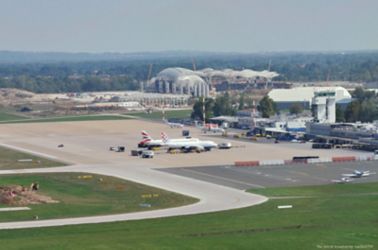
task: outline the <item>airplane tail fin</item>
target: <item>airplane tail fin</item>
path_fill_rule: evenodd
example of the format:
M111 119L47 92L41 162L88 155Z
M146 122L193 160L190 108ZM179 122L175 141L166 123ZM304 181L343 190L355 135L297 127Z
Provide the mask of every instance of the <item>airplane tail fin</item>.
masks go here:
M161 133L161 137L163 142L166 143L169 139L166 133L162 132Z
M147 139L151 140L152 138L147 132L143 130L142 132L141 130L141 134L143 139Z

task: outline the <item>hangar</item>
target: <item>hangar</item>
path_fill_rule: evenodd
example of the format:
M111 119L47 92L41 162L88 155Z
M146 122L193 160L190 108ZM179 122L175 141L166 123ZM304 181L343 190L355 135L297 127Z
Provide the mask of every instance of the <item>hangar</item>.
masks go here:
M274 89L269 92L268 95L276 104L278 109L282 110L283 109L289 109L292 105L297 103L302 105L306 109L310 109L312 104L312 99L315 95L315 92L335 92L336 104L346 104L352 101L352 98L350 94L345 88L341 87L297 87L289 89Z

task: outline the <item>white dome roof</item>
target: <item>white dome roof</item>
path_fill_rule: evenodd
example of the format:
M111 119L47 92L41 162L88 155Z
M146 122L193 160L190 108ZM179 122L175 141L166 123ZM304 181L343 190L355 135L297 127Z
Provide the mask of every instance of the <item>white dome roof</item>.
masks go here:
M176 80L176 84L186 86L192 86L202 84L206 84L206 82L200 77L196 75L183 75L185 76L181 76Z
M208 78L217 77L221 77L232 81L238 78L249 79L253 79L259 77L270 79L279 75L279 74L275 72L266 71L256 71L249 69L245 69L241 71L230 69L219 70L215 70L211 68L206 68L201 70L195 71L183 68L177 67L175 68L168 68L161 71L157 76L152 79L153 81L157 80L174 82L176 83L180 82L184 82L188 83L191 82L202 83L206 83L204 79Z
M193 71L188 69L182 68L168 68L163 70L157 75L157 77L156 78L169 81L176 81L180 76L187 75L193 75L196 73Z

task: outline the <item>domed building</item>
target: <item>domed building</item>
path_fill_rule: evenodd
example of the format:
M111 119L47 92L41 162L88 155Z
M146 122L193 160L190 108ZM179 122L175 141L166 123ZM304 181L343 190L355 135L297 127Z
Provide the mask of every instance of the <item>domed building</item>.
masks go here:
M185 94L196 96L202 96L207 97L211 89L215 90L217 85L222 83L237 84L244 86L247 84L253 83L257 80L269 81L273 78L279 75L275 72L265 71L257 71L246 69L239 71L231 69L217 70L211 68L207 68L195 71L183 68L175 67L177 68L168 68L163 70L149 82L149 88L154 90L155 92L162 93Z
M182 68L167 68L162 71L155 77L151 79L151 83L155 85L155 90L160 93L186 94L197 96L208 96L209 92L209 86L207 82L202 78L194 71L188 69Z

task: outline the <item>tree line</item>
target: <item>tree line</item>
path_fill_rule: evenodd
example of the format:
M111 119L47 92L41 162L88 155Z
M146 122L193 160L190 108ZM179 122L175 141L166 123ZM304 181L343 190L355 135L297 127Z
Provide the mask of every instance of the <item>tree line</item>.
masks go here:
M378 51L367 51L365 52L331 53L273 53L251 54L221 54L197 53L194 58L189 55L170 55L165 57L164 55L146 57L107 61L58 62L42 63L0 63L0 87L15 87L37 92L65 92L111 90L131 90L139 88L139 83L147 80L150 66L152 64L152 77L164 69L170 67L182 67L190 69L194 67L201 69L209 67L216 69L232 68L238 70L249 68L256 70L265 70L269 69L281 75L274 80L281 81L294 81L298 82L336 80L343 81L378 82Z
M347 105L345 109L343 109L339 106L336 110L336 118L338 122L355 122L359 121L364 122L372 122L378 119L378 95L373 91L366 90L358 86L352 94L354 100Z
M238 111L247 109L251 110L255 107L261 114L261 116L266 118L271 116L275 114L277 110L276 106L273 100L266 95L260 101L257 106L251 98L243 93L236 95L231 95L227 92L223 93L225 94L218 95L215 99L211 98L198 98L195 102L193 106L193 110L191 114L191 118L197 120L203 121L204 116L203 112L205 109L205 118L207 122L211 117L224 116L235 116Z

